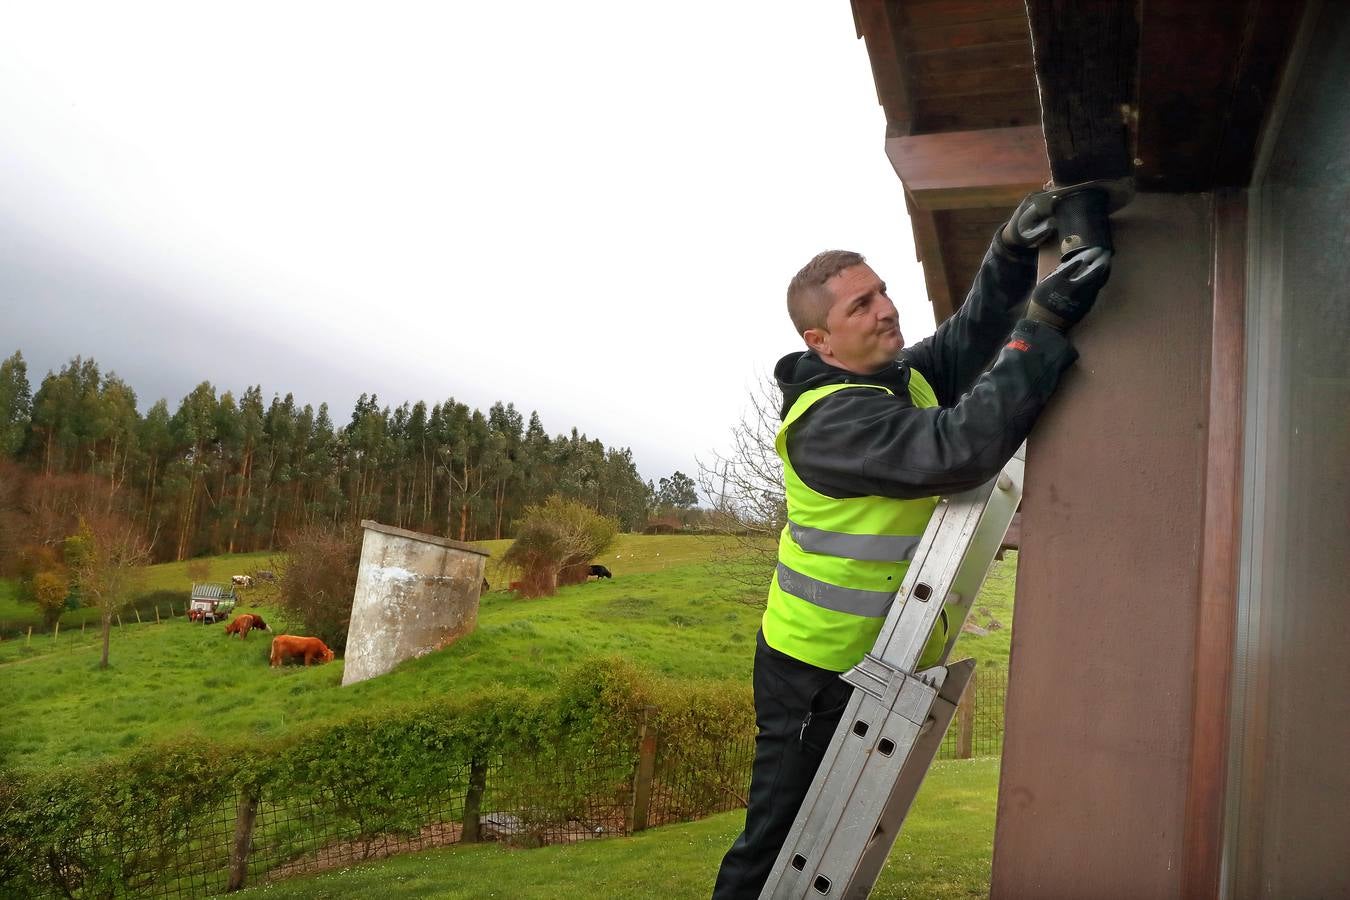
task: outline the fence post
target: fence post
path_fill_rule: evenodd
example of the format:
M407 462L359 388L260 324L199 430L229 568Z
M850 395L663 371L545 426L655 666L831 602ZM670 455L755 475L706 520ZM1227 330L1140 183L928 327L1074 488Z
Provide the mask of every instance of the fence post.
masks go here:
M123 624L119 613L116 616L119 629L123 628Z
M143 624L140 616L139 615L139 610L133 606L133 610L136 616L137 622L139 624Z
M481 828L480 817L482 803L485 791L487 767L485 762L476 758L470 761L469 784L465 799L461 837L462 842L475 843L481 841Z
M160 612L157 603L155 608L156 616L156 624L161 624Z
M957 712L958 720L957 757L961 759L970 759L972 755L973 736L976 700L976 689L978 669L972 673L959 704Z
M30 625L27 630L26 642L25 646L31 646L31 640L32 626Z
M247 875L248 859L251 849L251 841L259 800L258 788L254 787L246 787L241 793L238 807L233 841L230 854L229 873L226 889L227 892L237 891L244 887Z
M632 793L633 799L630 814L629 829L632 834L647 828L654 775L658 735L652 719L656 711L656 707L644 707L639 734L639 755L637 767L634 773Z
M55 643L59 637L60 623L59 618L55 623L53 638L54 642Z

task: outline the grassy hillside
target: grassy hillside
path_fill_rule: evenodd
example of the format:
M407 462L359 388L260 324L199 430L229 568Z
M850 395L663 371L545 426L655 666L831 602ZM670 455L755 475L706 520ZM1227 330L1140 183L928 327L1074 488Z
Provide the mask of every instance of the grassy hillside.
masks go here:
M0 721L0 762L30 769L97 760L143 742L176 736L225 737L277 735L359 711L423 699L440 692L466 692L488 683L548 687L562 670L590 656L618 654L665 675L691 679L749 679L760 592L737 587L719 576L715 561L732 551L729 539L623 535L601 560L615 572L615 578L566 588L553 598L526 601L496 589L482 598L478 630L446 650L406 663L390 674L346 689L340 688L342 660L323 667L269 669L267 635L254 633L244 642L224 637L223 626L201 626L181 619L114 630L110 670L98 671L95 634L35 637L31 649L14 640L0 644L0 691L6 698L6 714ZM976 607L990 610L974 617L983 626L992 617L1010 626L1015 557L997 567ZM983 636L964 635L958 652L995 663L1006 662L1010 628ZM267 553L213 559L212 579L266 567ZM152 588L187 589L184 563L150 567L143 582ZM253 604L246 590L239 611L260 610L273 624L285 627L273 610ZM490 565L489 577L498 589L512 574ZM507 542L494 542L489 548L499 552Z
M720 860L744 823L744 812L730 812L694 822L655 829L634 836L522 851L495 845L470 845L400 857L254 888L240 896L287 898L335 898L379 895L390 900L421 898L551 898L570 895L597 900L626 900L633 897L700 898L709 896ZM937 762L927 777L889 860L870 896L875 900L947 900L988 895L998 776L997 759Z
M133 597L157 591L175 591L181 594L176 606L180 614L187 601L193 579L187 574L188 562L178 562L145 567L133 583L129 592ZM21 632L31 625L35 634L46 630L39 610L34 604L19 602L16 581L0 578L0 635ZM197 562L207 564L210 573L205 580L227 582L232 574L247 574L268 566L273 553L265 551L204 558ZM64 611L60 619L61 630L69 633L83 626L87 629L95 627L99 621L99 610L89 607ZM2 641L0 645L0 662L16 652L4 646L12 641ZM35 637L33 644L40 651L45 648ZM161 604L164 616L168 614L167 604ZM135 620L129 610L123 618Z

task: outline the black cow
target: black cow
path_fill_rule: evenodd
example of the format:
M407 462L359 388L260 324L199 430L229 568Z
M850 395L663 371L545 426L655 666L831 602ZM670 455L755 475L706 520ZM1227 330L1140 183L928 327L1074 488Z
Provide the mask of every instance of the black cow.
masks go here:
M592 564L589 568L589 575L600 578L612 578L612 572L606 566L598 564Z

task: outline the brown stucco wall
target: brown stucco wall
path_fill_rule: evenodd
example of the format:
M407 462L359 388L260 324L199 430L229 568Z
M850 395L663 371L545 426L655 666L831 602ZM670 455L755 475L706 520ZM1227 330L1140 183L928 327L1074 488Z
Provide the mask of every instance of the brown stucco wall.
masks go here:
M1113 219L1117 254L1111 279L1090 319L1073 335L1082 356L1033 434L1029 447L992 887L993 898L1164 898L1178 896L1189 749L1193 648L1199 585L1211 292L1210 195L1143 195ZM1043 273L1058 260L1048 253L1041 259Z

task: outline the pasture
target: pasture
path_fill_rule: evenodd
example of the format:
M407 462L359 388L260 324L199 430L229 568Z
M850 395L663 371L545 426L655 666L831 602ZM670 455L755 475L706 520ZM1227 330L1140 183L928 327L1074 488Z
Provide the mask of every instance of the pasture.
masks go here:
M489 562L494 589L482 598L477 630L448 649L406 663L388 675L341 690L341 658L327 666L268 668L269 634L256 632L245 641L225 637L223 625L204 626L177 619L113 629L110 669L100 672L93 627L81 643L63 632L59 641L36 634L27 655L13 650L22 641L0 643L0 687L7 699L7 714L0 723L0 764L31 770L99 761L145 743L174 738L229 739L278 736L376 708L389 708L443 694L468 693L487 685L550 688L561 672L593 656L620 655L655 673L676 679L748 681L759 614L758 592L729 583L718 574L717 561L733 551L734 542L726 538L622 535L599 560L615 572L615 578L564 588L556 597L525 601L498 589L512 574ZM996 567L977 605L976 623L1011 622L1015 554ZM959 652L993 664L1006 664L1010 627L981 636L963 634ZM268 553L211 559L211 579L226 580L231 573L268 567ZM184 563L149 567L142 583L154 589L187 589ZM242 591L239 612L262 611L278 634L286 626L274 609L257 603L261 590ZM498 554L508 541L485 545Z

